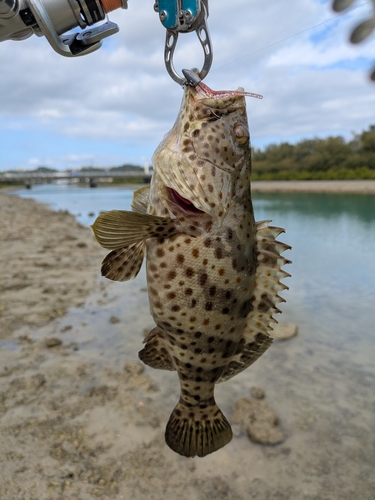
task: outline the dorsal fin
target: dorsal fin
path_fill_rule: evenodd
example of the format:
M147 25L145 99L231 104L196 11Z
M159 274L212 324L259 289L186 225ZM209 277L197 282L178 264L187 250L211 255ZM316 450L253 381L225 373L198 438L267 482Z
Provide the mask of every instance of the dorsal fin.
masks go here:
M257 265L252 303L252 311L248 314L243 334L238 349L226 367L218 382L222 382L231 378L248 367L262 355L273 342L268 332L272 329L271 323L277 323L272 314L281 312L276 305L285 300L277 294L288 287L279 281L280 279L291 276L280 268L284 265L291 262L280 255L284 251L292 247L276 240L277 235L285 231L280 228L269 226L269 221L262 221L256 224Z

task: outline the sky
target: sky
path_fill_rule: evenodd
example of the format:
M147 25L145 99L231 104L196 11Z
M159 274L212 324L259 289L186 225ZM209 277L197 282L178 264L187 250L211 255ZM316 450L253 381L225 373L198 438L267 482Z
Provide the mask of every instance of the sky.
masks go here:
M165 31L153 9L153 0L128 0L129 9L110 13L110 19L119 25L120 33L106 39L98 51L82 57L66 58L55 53L45 38L35 36L23 41L0 42L0 171L12 169L32 169L42 166L63 170L84 166L109 167L130 163L140 165L151 162L152 153L176 120L182 96L182 88L169 77L164 65ZM211 70L204 82L215 90L241 87L264 96L262 100L247 98L247 108L252 144L254 148L263 148L272 143L295 142L304 138L322 137L342 135L347 139L375 124L375 84L370 81L369 74L375 63L375 33L361 44L353 45L348 42L351 31L362 21L370 18L375 7L371 1L357 0L353 5L354 9L339 16L332 10L331 1L321 0L209 0L208 27L211 35L214 59ZM179 35L175 58L176 70L202 66L203 52L195 33Z

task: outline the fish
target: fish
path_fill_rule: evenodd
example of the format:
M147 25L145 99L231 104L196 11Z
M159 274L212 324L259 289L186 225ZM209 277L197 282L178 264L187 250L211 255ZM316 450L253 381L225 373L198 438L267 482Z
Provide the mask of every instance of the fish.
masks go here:
M285 301L278 293L289 288L280 281L291 275L281 268L290 261L280 254L291 247L275 239L285 230L270 225L271 220L255 222L251 194L251 149L244 88L233 91L214 91L201 82L195 86L186 84L179 113L172 129L166 134L152 157L153 175L150 183L134 193L131 211L114 210L101 214L92 226L97 242L111 252L103 260L101 270L103 276L115 281L126 281L136 277L145 258L150 311L156 325L145 338L139 358L150 367L177 372L180 384L180 398L171 414L165 430L165 441L174 452L187 457L203 457L225 446L232 438L231 425L216 403L214 393L215 385L230 379L250 366L271 346L273 314L281 312L277 305Z

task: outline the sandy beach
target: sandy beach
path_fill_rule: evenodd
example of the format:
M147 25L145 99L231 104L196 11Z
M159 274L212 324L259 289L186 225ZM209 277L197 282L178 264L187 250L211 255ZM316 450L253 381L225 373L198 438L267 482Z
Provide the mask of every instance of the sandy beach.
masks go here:
M343 410L338 413L331 406L336 386L343 383L340 368L333 366L322 373L311 371L298 358L305 348L298 339L277 342L254 366L252 384L242 374L230 388L230 397L221 404L230 418L236 402L242 397L269 403L271 413L261 410L272 427L277 425L280 438L273 446L251 442L240 425L241 416L233 417L234 440L223 449L203 459L186 459L175 454L164 443L164 428L179 393L174 374L147 369L137 360L136 352L130 352L120 366L104 353L100 361L94 359L89 345L91 324L94 332L96 309L103 312L108 335L125 332L130 315L139 329L139 350L145 329L150 327L144 284L132 286L130 295L141 304L138 312L113 314L113 305L123 289L99 277L100 262L106 252L96 243L90 230L79 224L68 212L54 212L40 204L0 191L0 262L2 269L0 290L0 499L5 500L67 500L112 499L161 500L178 498L182 500L373 500L375 488L373 469L375 446L367 446L371 435L371 407L364 407L365 418L361 419L342 401ZM375 192L375 181L350 181L351 186L335 181L334 190L352 192ZM372 378L369 374L358 392L358 380L351 378L346 389L354 400L371 386ZM306 394L306 385L315 380L320 405L313 403ZM275 378L268 369L270 362L278 374ZM265 388L266 400L258 399ZM81 319L74 324L74 313ZM169 390L169 379L176 389ZM301 187L306 183L290 183Z

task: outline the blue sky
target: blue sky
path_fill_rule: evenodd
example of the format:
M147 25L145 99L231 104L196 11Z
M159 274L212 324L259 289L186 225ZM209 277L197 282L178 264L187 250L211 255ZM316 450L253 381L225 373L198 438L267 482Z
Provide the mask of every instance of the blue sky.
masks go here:
M181 88L170 79L164 67L163 58L165 31L153 10L153 2L129 0L129 10L112 12L109 18L119 24L120 32L104 42L103 47L93 54L73 59L64 58L55 53L44 38L33 37L21 42L8 41L0 43L0 78L0 170L21 168L28 169L43 165L59 169L74 168L86 165L110 167L126 163L143 164L150 160L153 152L165 133L170 129L177 115L182 94ZM263 94L263 100L248 99L248 114L253 146L262 147L270 143L289 141L293 142L306 137L341 135L350 138L352 132L360 132L375 122L375 84L369 81L368 73L375 64L375 35L355 47L348 42L351 31L359 23L372 15L372 2L354 2L355 9L337 18L328 1L302 0L282 0L266 3L262 0L211 0L208 24L213 42L214 64L205 82L214 89L243 87L248 91ZM202 59L201 49L194 34L180 36L176 54L176 68L200 66Z

